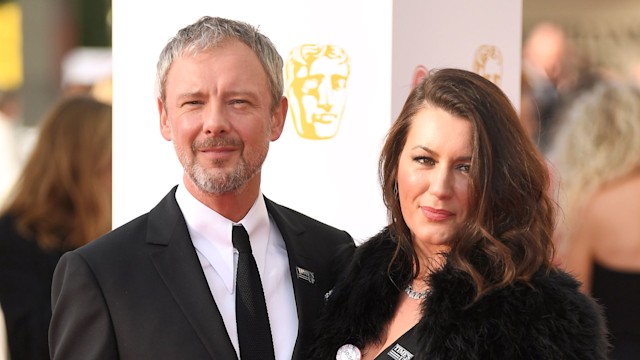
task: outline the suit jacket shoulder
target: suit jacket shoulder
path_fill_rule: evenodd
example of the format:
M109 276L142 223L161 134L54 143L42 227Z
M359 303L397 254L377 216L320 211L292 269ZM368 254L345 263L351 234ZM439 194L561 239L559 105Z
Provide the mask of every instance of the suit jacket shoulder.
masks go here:
M174 195L175 188L147 214L141 216L76 250L65 254L56 269L52 289L53 315L49 332L53 359L133 359L152 358L161 359L184 358L213 359L233 359L236 355L210 290Z
M329 292L351 257L355 248L355 243L349 234L289 208L277 204L270 200L266 199L267 209L278 227L286 244L297 307L299 324L298 335L292 359L307 360L317 320L324 305L325 294Z
M327 285L331 288L348 263L355 249L355 244L352 237L345 231L326 224L299 212L278 204L265 198L268 210L281 231L289 252L293 253L295 257L301 257L318 260L324 264L330 275Z

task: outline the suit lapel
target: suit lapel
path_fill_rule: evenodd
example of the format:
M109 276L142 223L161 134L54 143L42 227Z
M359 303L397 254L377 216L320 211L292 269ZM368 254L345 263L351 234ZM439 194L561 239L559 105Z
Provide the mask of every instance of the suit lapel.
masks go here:
M311 339L306 337L311 335L310 329L313 325L315 318L313 316L322 305L320 302L323 296L315 284L314 271L315 267L311 250L304 246L305 228L289 216L285 216L282 211L282 207L265 198L266 205L269 213L273 218L278 227L283 238L288 252L290 272L291 273L299 323L298 330L298 334L292 358L295 359L299 358L298 354L306 351L305 347Z
M158 272L179 306L209 352L213 359L236 359L236 353L227 333L222 317L209 289L208 285L195 250L192 243L182 214L175 200L175 187L149 215L149 228L147 242L157 245L163 245L151 254L152 260Z

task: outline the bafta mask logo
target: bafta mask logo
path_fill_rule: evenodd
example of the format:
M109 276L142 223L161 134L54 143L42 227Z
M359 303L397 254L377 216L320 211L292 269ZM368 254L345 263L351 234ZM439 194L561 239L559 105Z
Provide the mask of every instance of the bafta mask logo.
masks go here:
M501 83L503 75L503 57L500 49L495 46L489 45L480 45L475 53L473 64L473 71L491 81L497 86L501 86Z
M289 101L290 112L298 135L303 138L316 140L333 138L339 130L346 103L346 97L347 84L350 73L350 60L348 54L340 47L332 45L302 44L291 50L286 62L286 79L287 87L286 94Z

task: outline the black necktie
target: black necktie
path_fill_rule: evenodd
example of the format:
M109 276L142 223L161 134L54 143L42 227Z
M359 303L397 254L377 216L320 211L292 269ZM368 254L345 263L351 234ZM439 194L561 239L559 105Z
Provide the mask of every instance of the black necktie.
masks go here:
M248 234L242 225L233 225L232 238L233 245L239 252L236 282L236 314L237 328L240 351L240 359L245 360L258 360L275 359L270 327L263 290L256 262L253 256Z

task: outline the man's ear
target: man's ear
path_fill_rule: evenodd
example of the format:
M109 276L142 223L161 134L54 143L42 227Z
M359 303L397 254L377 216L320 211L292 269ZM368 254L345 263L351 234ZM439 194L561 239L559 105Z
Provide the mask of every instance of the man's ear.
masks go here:
M283 131L285 121L288 109L288 101L284 95L276 107L272 117L271 137L271 141L277 140L281 135Z
M159 114L160 122L160 130L162 135L165 140L170 141L172 140L172 132L165 106L161 98L159 96L157 99L157 106Z

